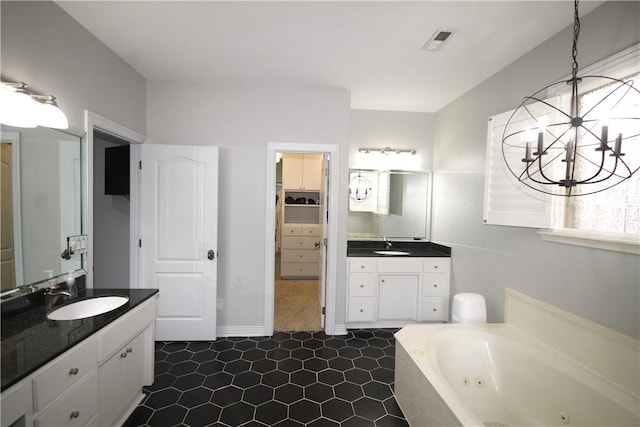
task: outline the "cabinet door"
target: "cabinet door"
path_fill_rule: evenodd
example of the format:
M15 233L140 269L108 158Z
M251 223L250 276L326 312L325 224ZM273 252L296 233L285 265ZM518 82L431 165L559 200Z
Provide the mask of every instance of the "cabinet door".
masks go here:
M318 190L322 188L322 175L323 155L319 154L304 154L303 157L302 186L307 190L311 189Z
M381 320L417 320L417 311L418 291L419 275L378 275L379 283L379 297L378 318Z
M299 153L286 153L283 157L282 183L284 189L303 189L303 154Z
M283 157L283 188L287 189L318 190L322 188L322 165L323 155L319 154L286 153Z
M145 366L145 331L122 347L106 362L98 368L99 394L99 425L114 425L114 423L135 397L141 390L144 382ZM149 363L153 363L153 357L147 356Z

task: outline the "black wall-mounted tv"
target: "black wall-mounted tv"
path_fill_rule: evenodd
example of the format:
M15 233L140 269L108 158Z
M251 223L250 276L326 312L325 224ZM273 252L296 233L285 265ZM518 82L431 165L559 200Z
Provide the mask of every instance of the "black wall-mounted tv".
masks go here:
M130 148L128 144L119 146L105 148L105 195L120 195L129 196L130 190Z

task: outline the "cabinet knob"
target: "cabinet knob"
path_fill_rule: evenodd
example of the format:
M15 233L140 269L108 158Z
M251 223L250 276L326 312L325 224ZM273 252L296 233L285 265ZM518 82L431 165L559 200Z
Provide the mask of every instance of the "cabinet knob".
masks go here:
M435 308L433 308L433 311L435 312L438 310Z
M433 287L436 288L439 286L436 284L434 284Z
M361 313L365 311L362 309L359 310Z
M362 288L364 288L364 285L362 284L359 286Z
M381 279L381 283L385 283L385 280L383 279Z
M79 369L77 368L71 368L69 371L69 375L77 375L79 373Z
M80 414L80 412L76 410L75 410L70 413L70 418L78 418Z
M438 267L437 265L436 265L434 265L434 269L436 269L437 271Z
M361 265L361 269L364 269L366 267L363 265Z
M127 353L125 352L124 352L120 354L120 358L125 358L127 357Z
M132 353L133 349L130 347L126 349L127 354L128 353Z

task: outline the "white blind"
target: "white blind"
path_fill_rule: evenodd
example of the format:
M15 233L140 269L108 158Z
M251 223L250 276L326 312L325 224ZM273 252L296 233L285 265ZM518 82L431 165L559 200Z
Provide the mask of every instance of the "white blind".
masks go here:
M550 228L552 223L552 205L549 196L535 191L520 183L509 171L506 166L502 150L502 139L505 126L515 110L511 110L488 118L487 144L485 178L484 207L483 220L485 224L541 228ZM524 151L518 150L507 150L504 155L513 160L512 164L517 164L524 155ZM511 125L525 129L533 128L529 118L514 118Z

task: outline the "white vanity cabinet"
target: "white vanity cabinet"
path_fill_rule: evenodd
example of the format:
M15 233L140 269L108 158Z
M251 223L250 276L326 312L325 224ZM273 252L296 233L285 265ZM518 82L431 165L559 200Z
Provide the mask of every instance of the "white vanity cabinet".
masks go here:
M101 362L98 368L98 425L118 425L122 424L143 398L142 387L153 383L154 346L155 337L154 322L156 315L156 306L155 297L139 305L138 309L130 312L113 322L112 326L99 332L100 342L100 358Z
M349 268L347 292L347 327L400 327L408 323L424 321L447 321L449 300L449 275L450 257L422 258L414 257L408 258L350 257L348 260Z
M51 361L9 388L2 392L2 427L15 426L55 427L74 426L108 426L121 425L142 399L142 387L153 383L155 326L157 295L150 298Z

